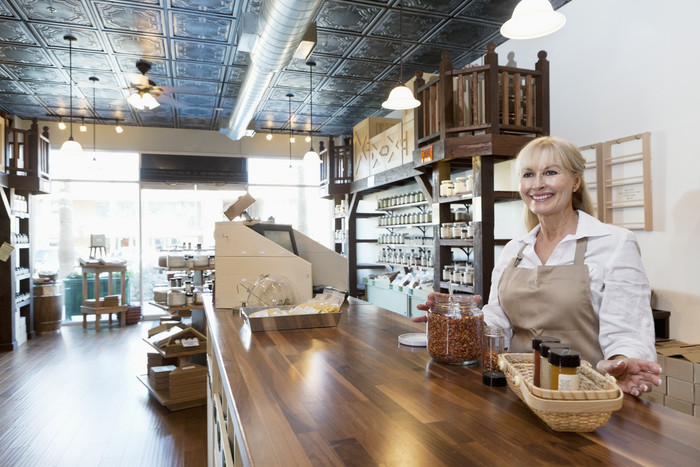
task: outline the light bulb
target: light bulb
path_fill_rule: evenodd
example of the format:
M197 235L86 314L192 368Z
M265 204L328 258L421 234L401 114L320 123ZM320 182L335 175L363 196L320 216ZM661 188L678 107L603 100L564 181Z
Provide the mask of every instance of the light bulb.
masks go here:
M124 131L123 130L122 126L121 126L117 124L115 128L116 133L120 134Z
M290 140L291 143L295 143L295 137L293 136L291 136L289 140Z
M305 138L305 142L309 143L311 142L311 138L310 136L306 136Z
M67 128L66 123L61 120L58 124L58 128L61 130L65 130Z
M86 132L87 130L87 126L85 124L84 119L83 119L81 124L79 128L80 131L82 132Z
M273 137L272 134L273 133L270 133L266 135L266 139L269 141L271 141Z

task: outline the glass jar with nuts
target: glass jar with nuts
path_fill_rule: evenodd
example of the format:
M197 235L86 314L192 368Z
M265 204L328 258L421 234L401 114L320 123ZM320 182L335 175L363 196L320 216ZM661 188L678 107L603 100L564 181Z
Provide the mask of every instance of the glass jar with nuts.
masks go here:
M427 313L428 320L427 327L427 348L432 358L440 362L458 365L468 365L478 363L482 353L483 315L472 295L438 295L433 306Z

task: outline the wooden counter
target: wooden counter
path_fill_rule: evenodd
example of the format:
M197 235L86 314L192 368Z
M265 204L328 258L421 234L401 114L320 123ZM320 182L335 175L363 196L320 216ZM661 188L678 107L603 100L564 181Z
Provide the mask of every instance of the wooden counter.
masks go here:
M205 298L211 349L209 358L212 378L222 377L212 388L222 394L210 416L227 426L234 465L280 466L303 465L362 465L425 466L450 465L597 464L614 465L645 464L668 465L696 465L700 456L700 419L626 395L622 409L614 412L606 425L592 433L559 433L551 430L508 388L489 388L482 384L480 369L433 363L425 349L398 345L398 334L424 331L424 324L412 323L408 318L352 298L337 327L273 332L250 332L242 317L230 310L212 309L210 296ZM216 451L213 465L218 465Z

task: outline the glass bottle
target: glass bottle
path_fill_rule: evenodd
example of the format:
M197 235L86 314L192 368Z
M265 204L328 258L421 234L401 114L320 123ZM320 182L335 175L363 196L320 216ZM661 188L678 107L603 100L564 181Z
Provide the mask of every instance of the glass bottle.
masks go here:
M506 385L506 379L503 371L499 368L498 357L504 350L505 337L503 329L497 326L484 326L483 351L482 376L482 382L488 386L499 387Z
M434 360L445 363L457 365L470 365L478 362L482 354L483 322L483 314L477 305L472 295L437 295L434 304L427 313L428 320L427 329L427 346L429 353Z
M540 381L541 367L541 355L540 344L544 342L560 342L560 338L545 336L537 336L532 338L533 360L533 382L535 386L540 387L541 385Z
M581 356L580 352L566 348L552 348L549 353L550 373L550 389L555 390L569 390L574 391L579 390L579 377L578 370L581 360Z
M539 347L540 349L540 387L544 389L551 389L550 384L550 372L551 366L549 362L549 358L550 350L555 349L568 349L569 346L560 342L542 342Z

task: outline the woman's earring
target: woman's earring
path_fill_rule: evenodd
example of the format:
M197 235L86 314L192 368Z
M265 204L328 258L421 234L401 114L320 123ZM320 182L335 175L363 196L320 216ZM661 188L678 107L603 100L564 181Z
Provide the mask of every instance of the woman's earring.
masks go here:
M576 192L577 190L577 188L575 188L574 187L573 192Z

